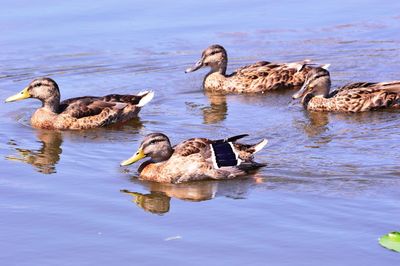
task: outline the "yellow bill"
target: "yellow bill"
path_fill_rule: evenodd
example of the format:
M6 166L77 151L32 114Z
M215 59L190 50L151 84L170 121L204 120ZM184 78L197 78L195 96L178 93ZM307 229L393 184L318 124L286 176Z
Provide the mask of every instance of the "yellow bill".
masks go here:
M25 99L30 98L31 96L28 91L28 87L27 87L19 93L7 98L5 101L6 102L12 102Z
M141 148L132 156L132 157L120 163L122 164L119 165L123 166L127 166L132 164L146 157L146 156Z

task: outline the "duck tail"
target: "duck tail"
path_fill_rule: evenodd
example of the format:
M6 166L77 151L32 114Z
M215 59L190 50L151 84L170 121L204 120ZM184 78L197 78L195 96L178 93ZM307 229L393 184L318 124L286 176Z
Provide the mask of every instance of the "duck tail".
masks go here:
M286 63L286 67L296 69L297 73L298 72L302 71L305 66L310 65L314 65L310 59L304 59L306 60L296 62L288 63Z
M320 66L322 68L326 70L328 70L331 65L332 64L324 64Z
M139 94L137 95L142 97L139 102L136 106L138 107L142 107L148 103L152 100L154 96L154 92L152 91L145 91L141 92L139 92Z
M267 145L268 141L267 139L263 139L262 141L252 146L252 147L254 150L253 154L258 152L262 149Z
M320 67L326 70L330 67L331 64L327 64L319 65L317 63L313 63L312 60L308 59L305 59L305 60L298 62L289 63L286 65L290 68L295 68L297 72L303 71L304 67L309 66Z

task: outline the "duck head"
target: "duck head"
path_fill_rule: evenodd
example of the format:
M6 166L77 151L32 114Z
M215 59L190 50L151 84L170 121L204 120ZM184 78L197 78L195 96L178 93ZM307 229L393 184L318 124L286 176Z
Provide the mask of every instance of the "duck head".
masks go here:
M159 162L167 160L172 156L173 150L171 146L169 138L165 135L161 133L151 133L145 137L136 153L130 158L122 162L121 161L121 166L125 166L130 165L146 157L150 157L152 162Z
M311 94L314 96L326 97L329 95L330 85L331 87L330 75L329 71L323 67L317 67L311 69L307 75L304 83L300 90L291 97L294 99L302 98L303 100L307 95Z
M227 63L228 59L226 50L220 45L212 45L205 49L202 53L202 55L199 61L197 61L195 65L193 67L186 69L185 73L193 72L203 67L209 67L211 68L211 72L218 72L224 75L226 73Z
M42 103L44 108L45 107L55 112L59 105L60 101L60 93L59 88L56 82L49 78L44 77L35 79L25 88L20 92L6 99L5 102L12 102L29 98L34 98L39 99Z

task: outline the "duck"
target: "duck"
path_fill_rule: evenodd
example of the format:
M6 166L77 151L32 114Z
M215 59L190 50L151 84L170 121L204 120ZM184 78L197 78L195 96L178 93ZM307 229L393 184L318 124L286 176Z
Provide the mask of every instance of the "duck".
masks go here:
M41 77L35 79L25 88L20 92L6 99L5 102L7 103L30 98L39 99L42 103L42 107L36 110L31 117L31 125L36 128L52 130L79 130L96 128L118 123L122 123L135 118L142 107L151 101L154 96L154 91L146 91L142 92L137 95L128 95L112 94L101 97L91 96L86 96L68 99L60 102L60 92L58 84L52 79L47 77Z
M265 139L254 145L236 143L236 141L244 137L248 136L248 134L239 135L224 139L212 140L205 138L192 138L184 141L172 147L169 139L164 133L150 133L144 138L135 154L131 157L120 164L122 166L127 166L147 157L150 159L141 164L138 170L140 179L150 181L165 183L181 183L185 182L212 179L216 180L229 179L245 175L252 171L264 166L265 164L254 162L253 155L262 149L269 142Z
M230 74L226 73L227 69L228 59L227 52L223 46L215 44L205 49L202 53L201 57L194 66L185 70L185 73L193 72L203 67L210 67L211 70L206 75L203 81L203 89L210 92L225 93L265 93L271 91L286 89L300 88L304 82L306 75L314 66L310 64L310 60L305 60L301 62L283 63L274 63L266 61L262 61L242 67ZM329 64L322 66L328 68Z
M377 83L371 82L359 82L349 83L331 92L330 93L331 82L329 70L319 67L313 69L308 73L304 84L300 90L292 96L295 99L301 98L301 102L305 109L312 111L341 112L362 112L380 109L396 109L400 107L400 81L381 82Z

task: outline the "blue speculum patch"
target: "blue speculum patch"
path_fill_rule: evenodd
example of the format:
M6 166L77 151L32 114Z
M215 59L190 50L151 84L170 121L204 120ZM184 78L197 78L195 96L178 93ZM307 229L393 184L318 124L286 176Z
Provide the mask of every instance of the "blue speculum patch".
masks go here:
M228 142L225 142L221 143L217 143L211 144L212 147L214 151L215 161L218 167L231 166L236 166L237 164L237 160L236 155L230 143Z

